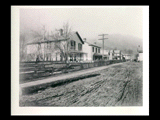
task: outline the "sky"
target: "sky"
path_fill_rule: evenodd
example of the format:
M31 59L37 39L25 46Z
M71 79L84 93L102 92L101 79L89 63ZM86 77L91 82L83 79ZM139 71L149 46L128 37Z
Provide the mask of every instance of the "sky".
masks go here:
M119 6L105 6L101 7L95 6L89 7L85 6L62 6L60 7L55 7L49 8L41 7L43 8L37 7L21 8L20 11L20 31L22 31L30 29L40 29L40 26L45 25L47 30L49 31L62 28L63 24L68 22L72 29L72 31L78 31L81 37L83 38L92 39L96 39L100 38L99 34L116 34L129 35L143 39L143 7L139 6L127 6L123 7Z

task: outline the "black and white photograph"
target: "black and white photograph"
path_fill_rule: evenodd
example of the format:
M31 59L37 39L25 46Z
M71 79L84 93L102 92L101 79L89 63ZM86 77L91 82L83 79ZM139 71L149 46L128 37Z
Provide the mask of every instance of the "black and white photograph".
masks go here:
M84 115L84 111L91 115L91 109L97 109L97 114L101 114L100 112L110 115L119 110L119 115L132 114L148 114L148 101L149 88L148 67L148 47L149 36L148 29L148 24L149 20L148 15L149 6L120 6L115 6L11 6L11 38L13 55L11 60L13 65L11 70L12 74L11 87L11 102L13 106L12 113L18 114L16 111L19 109L19 114L44 114L40 112L52 114L51 109L57 112L59 115L61 110L66 112L72 109L73 113L65 113L72 115L76 110L80 108L80 112ZM137 110L138 108L142 111L141 113Z

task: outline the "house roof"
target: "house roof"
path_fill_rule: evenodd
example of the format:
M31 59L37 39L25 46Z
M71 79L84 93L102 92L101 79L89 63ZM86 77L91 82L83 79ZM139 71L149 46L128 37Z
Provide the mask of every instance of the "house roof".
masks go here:
M42 37L38 37L32 40L33 42L26 43L28 44L26 45L33 44L38 44L43 43L54 42L63 41L67 40L65 37L61 36L57 39L51 39L53 40L45 39L44 41ZM75 32L70 33L72 34L76 34L82 43L83 45L84 43L84 42L77 31Z
M83 45L84 43L84 42L78 32L76 30L75 34L76 33L82 43Z
M100 53L94 53L93 56L102 56L102 54Z
M89 44L87 45L92 46L96 47L101 48L101 47L95 44L92 44L86 41L83 41Z
M121 53L121 50L114 50L114 53Z
M46 39L44 40L35 40L37 41L27 43L27 45L34 44L46 43L51 42L53 42L64 41L68 39L62 39L50 40Z

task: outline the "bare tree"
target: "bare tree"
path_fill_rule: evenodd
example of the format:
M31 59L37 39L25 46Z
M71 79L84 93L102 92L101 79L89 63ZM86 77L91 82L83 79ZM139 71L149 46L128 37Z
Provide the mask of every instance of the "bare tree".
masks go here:
M32 40L42 41L40 40L45 40L46 38L46 33L47 31L45 25L42 25L42 28L41 28L37 30L30 30L32 31L32 35L34 39ZM36 46L37 47L37 51L36 55L37 57L35 58L44 59L44 57L42 57L41 44L41 43ZM48 48L48 45L47 46Z
M24 33L20 33L20 61L22 61L26 59L26 34Z
M51 33L52 34L51 37L57 40L55 43L55 48L53 49L59 50L61 57L64 58L65 63L68 59L69 53L70 41L69 41L71 34L71 27L70 27L68 22L66 23L64 23L62 29L57 30L57 29L55 30L60 32L58 33L54 33L52 30ZM63 39L65 40L62 40Z
M60 53L62 60L66 62L68 60L69 52L69 48L70 44L69 40L71 35L71 27L70 27L68 22L63 24L62 29L57 29L55 30L56 32L51 31L51 35L47 35L51 38L55 40L55 42L51 44L51 42L47 42L47 45L44 50L44 54L45 54L47 50L48 51L51 53L55 52L55 51ZM47 31L46 30L45 25L42 25L42 28L38 30L31 30L32 32L33 37L37 40L46 40L47 34L46 36ZM38 47L37 57L40 56L41 48L41 44L39 44ZM48 47L49 46L51 47ZM45 55L44 56L45 58Z

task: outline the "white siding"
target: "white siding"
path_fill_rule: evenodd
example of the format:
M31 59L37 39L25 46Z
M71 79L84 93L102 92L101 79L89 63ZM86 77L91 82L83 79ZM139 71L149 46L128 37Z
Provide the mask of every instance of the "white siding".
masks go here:
M139 53L138 61L139 59L139 61L143 61L143 53Z
M73 33L70 40L74 40L76 43L76 50L78 50L78 43L81 43L82 45L83 47L83 45L76 33L74 35ZM82 49L83 49L83 48L82 47Z
M112 52L109 57L109 60L112 60L113 59Z
M84 59L85 60L92 60L92 47L87 44L89 43L84 43L82 46L83 53L84 52L88 54L83 56L85 56Z

